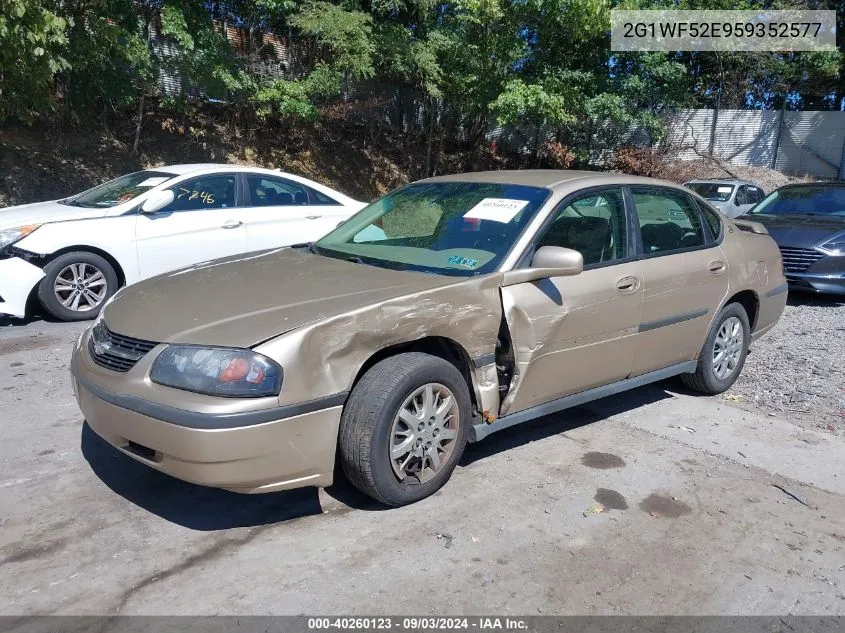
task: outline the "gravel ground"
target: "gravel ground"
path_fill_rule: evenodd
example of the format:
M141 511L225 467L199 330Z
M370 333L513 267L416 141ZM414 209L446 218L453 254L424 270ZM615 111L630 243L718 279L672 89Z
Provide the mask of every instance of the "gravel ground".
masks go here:
M845 436L845 345L845 298L821 297L804 294L792 294L783 316L776 327L753 345L740 378L731 390L720 397L745 410L783 417L804 428Z

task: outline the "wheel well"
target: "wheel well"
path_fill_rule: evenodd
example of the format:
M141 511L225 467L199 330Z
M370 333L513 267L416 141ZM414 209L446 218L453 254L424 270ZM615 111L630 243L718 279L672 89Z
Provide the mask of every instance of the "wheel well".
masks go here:
M466 382L473 406L477 409L479 405L473 384L472 377L473 364L468 354L460 344L447 337L431 336L383 348L371 356L361 367L353 383L353 388L368 370L377 363L386 358L399 354L411 352L421 352L442 358L452 364L460 371Z
M125 286L126 280L124 272L115 258L107 252L95 247L87 246L72 246L70 247L65 247L50 254L44 257L42 261L44 265L64 254L72 252L85 252L92 253L104 258L113 268L118 278L118 287Z
M745 310L748 317L752 332L755 330L759 307L759 300L757 295L754 291L748 290L744 290L732 296L725 304L736 303L740 304Z

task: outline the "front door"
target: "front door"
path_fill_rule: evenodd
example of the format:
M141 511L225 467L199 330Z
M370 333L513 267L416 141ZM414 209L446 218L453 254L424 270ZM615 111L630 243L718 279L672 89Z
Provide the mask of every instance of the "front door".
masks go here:
M643 306L632 376L638 375L695 359L702 346L715 310L720 305L728 290L728 262L717 242L718 237L704 221L697 205L690 196L679 190L657 187L631 187L630 191L638 222L641 241L641 271L643 283Z
M140 213L137 218L136 231L136 244L140 274L142 279L195 263L246 252L247 248L246 231L242 215L245 210L239 207L237 196L237 176L233 174L215 174L198 177L178 183L172 187L175 197L172 204L153 214Z
M620 380L628 376L633 364L637 326L640 322L642 303L642 277L631 247L622 187L596 190L563 201L553 214L547 227L539 232L533 248L549 245L571 248L583 253L585 269L580 275L520 284L502 289L504 311L514 345L516 372L510 389L502 404L500 414L513 413L561 397Z

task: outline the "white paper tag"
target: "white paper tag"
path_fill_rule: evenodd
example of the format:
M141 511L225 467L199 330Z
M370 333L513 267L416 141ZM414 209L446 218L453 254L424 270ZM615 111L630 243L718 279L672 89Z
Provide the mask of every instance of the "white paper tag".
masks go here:
M154 187L170 179L167 177L150 177L143 181L136 186L141 187Z
M509 223L528 203L528 201L511 199L485 198L467 212L464 217L470 219L490 220L502 223Z
M728 186L721 186L717 188L717 192L720 193L729 193L732 191L732 187Z

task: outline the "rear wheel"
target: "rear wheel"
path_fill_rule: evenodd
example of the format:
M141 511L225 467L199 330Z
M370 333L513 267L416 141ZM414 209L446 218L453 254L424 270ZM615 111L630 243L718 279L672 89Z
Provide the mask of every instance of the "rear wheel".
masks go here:
M49 262L44 268L45 277L41 281L38 288L38 298L42 307L55 318L65 321L76 321L92 319L98 315L104 303L117 291L118 283L117 274L109 262L102 257L90 252L79 251L64 254Z
M339 440L340 460L345 474L358 489L381 502L394 507L409 504L433 494L447 482L463 452L468 438L471 406L467 385L461 373L450 363L440 358L422 353L406 353L385 359L372 367L355 386L343 412Z
M744 365L751 337L748 315L740 304L730 303L720 312L703 346L695 373L682 375L683 382L689 387L706 394L712 395L724 392L731 387L738 377Z

